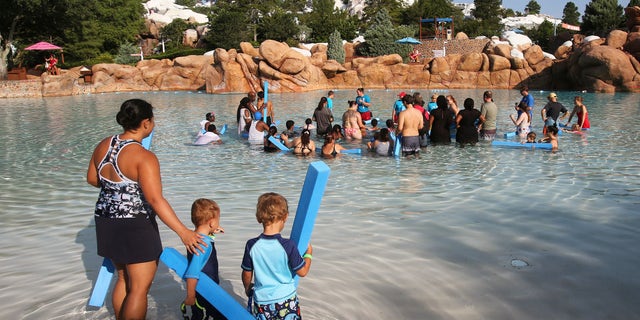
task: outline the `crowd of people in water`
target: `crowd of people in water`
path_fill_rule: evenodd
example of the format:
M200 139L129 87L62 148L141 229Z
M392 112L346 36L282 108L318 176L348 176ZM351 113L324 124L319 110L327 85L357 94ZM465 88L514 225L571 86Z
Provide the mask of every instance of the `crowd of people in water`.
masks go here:
M346 149L340 142L362 141L370 152L383 156L394 155L393 149L399 144L403 156L419 156L420 151L429 145L450 144L454 141L461 146L477 144L480 140L492 141L496 138L498 109L491 91L484 91L479 107L472 97L464 99L461 108L453 95L432 94L427 102L418 91L411 94L400 92L389 113L390 117L385 122L383 127L379 127L379 120L371 111L372 101L363 88L357 88L355 99L349 100L340 120L334 118L334 90L321 98L311 117L306 119L304 125L297 127L292 119L285 121L286 129L278 134L272 102L264 100L264 92L251 92L239 102L236 117L238 135L247 138L252 144L263 144L265 152L276 152L281 150L269 137L274 137L296 155L308 155L319 153L325 157L334 157ZM527 86L520 88L521 100L514 104L515 113L509 115L515 127L515 134L521 143L551 143L553 151L558 149L558 134L562 131L580 133L590 128L587 108L581 96L574 96L574 107L571 112L557 100L557 93L551 92L547 97L548 101L540 111L542 122L542 138L538 140L536 132L532 131L535 102ZM221 143L220 133L216 130L214 113L207 113L203 121L195 144ZM313 130L317 139L325 140L317 149L312 134ZM573 124L569 124L574 117L578 120ZM568 122L560 122L569 115Z

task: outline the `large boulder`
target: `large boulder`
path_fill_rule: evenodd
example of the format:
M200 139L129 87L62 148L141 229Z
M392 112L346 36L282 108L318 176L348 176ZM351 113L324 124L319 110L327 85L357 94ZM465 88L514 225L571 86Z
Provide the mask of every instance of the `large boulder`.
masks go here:
M240 44L240 48L241 52L246 54L252 57L257 57L261 54L259 54L259 50L253 46L250 42L241 42Z
M624 52L608 46L593 46L579 57L578 64L581 71L580 75L575 75L578 81L583 77L598 79L607 85L618 86L634 80L636 72L630 60ZM600 84L598 81L592 83Z
M544 54L541 47L538 45L534 45L527 49L527 50L523 51L524 55L524 57L530 65L534 65L538 63L544 59Z
M457 69L460 71L469 71L476 72L481 70L483 63L483 54L478 52L473 52L462 55L459 63Z
M296 74L302 71L305 67L306 61L304 56L298 52L292 49L285 43L279 42L272 40L265 40L260 46L259 50L260 54L271 67L287 74Z
M616 49L622 49L623 47L626 43L628 35L627 32L620 30L613 30L607 35L605 44Z
M489 54L488 56L489 60L489 71L496 72L494 71L499 71L512 68L511 67L511 62L506 58L505 57L493 54Z

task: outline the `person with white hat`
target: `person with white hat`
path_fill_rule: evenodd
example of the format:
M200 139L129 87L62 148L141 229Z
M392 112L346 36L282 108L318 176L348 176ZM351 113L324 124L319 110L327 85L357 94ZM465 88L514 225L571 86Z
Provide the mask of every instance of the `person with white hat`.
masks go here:
M561 103L557 102L557 95L555 92L551 92L548 96L549 101L541 111L542 119L544 123L543 134L546 134L547 130L547 127L553 126L557 126L557 122L558 118L564 119L567 115L568 111ZM562 116L560 117L561 112Z

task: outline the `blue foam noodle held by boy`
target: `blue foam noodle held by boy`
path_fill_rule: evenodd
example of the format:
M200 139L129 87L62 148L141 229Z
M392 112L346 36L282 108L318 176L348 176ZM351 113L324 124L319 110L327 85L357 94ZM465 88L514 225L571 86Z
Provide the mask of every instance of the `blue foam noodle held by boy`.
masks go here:
M301 255L306 251L309 243L321 201L325 191L330 171L330 169L323 161L317 161L310 164L306 175L291 232L290 239L295 242ZM300 278L296 276L296 285Z
M102 307L103 305L112 280L114 271L114 266L111 260L107 258L104 258L91 294L88 304L89 306L98 307ZM153 130L150 135L146 137L141 141L141 145L146 149L149 150L152 142L153 136L155 130Z

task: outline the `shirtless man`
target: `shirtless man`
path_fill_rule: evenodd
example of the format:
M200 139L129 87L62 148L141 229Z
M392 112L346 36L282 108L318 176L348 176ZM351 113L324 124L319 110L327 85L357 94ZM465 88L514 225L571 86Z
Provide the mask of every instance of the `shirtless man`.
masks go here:
M399 114L397 132L402 135L402 151L404 156L409 156L413 155L418 156L420 151L419 130L424 126L423 115L416 109L413 106L414 99L412 95L407 95L402 99L406 109Z
M365 127L360 114L357 110L357 105L355 101L348 101L349 105L348 109L344 113L342 118L343 122L344 134L347 140L356 139L362 139L363 135L362 131Z

